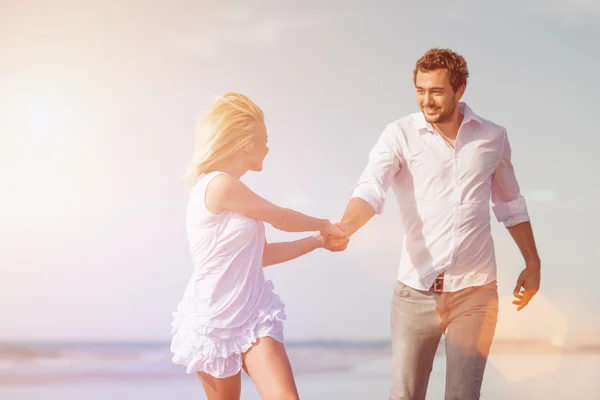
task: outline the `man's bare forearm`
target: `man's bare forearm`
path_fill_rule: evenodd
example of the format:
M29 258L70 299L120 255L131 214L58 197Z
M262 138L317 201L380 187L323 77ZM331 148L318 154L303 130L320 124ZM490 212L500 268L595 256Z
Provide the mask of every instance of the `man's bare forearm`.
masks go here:
M519 249L525 261L527 268L540 268L540 259L537 250L534 238L532 227L530 222L523 222L508 228L508 230Z
M371 205L361 198L353 197L349 202L342 218L341 223L344 224L348 231L348 235L352 235L360 228L368 222L375 214Z

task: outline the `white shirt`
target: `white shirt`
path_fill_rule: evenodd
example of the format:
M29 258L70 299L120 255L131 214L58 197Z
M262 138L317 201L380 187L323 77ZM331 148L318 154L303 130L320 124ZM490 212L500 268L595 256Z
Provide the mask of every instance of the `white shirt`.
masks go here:
M382 213L387 190L391 186L396 196L405 235L403 242L398 278L403 283L418 290L429 290L438 274L444 272L444 291L456 291L472 286L487 284L496 279L496 262L490 224L490 199L497 220L509 227L529 220L526 203L520 191L511 161L511 150L505 129L476 115L465 103L460 103L460 111L464 116L453 149L425 118L422 113L415 113L388 124L370 153L368 163L359 181L353 188L352 197L360 197L369 203L377 215Z

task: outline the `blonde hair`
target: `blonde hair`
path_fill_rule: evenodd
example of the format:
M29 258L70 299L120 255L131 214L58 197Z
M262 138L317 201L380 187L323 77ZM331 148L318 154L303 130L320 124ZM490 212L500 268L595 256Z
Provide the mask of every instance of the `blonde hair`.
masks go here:
M213 170L216 165L221 165L241 150L251 148L256 130L264 121L264 115L261 109L248 97L239 93L229 92L220 96L213 102L206 115L200 120L196 129L195 148L193 156L185 175L185 179L190 186L194 185L200 176Z

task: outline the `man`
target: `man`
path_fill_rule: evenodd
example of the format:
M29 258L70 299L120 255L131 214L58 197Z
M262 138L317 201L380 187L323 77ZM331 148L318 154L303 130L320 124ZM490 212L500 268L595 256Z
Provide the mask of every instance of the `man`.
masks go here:
M445 337L447 366L446 399L479 399L484 371L496 326L498 309L498 296L496 282L496 263L490 225L490 199L497 219L506 226L524 257L526 266L518 278L514 293L517 311L526 306L540 287L540 265L525 201L520 192L511 161L511 149L505 129L476 115L461 99L466 89L468 69L463 57L448 49L430 49L416 64L414 75L417 102L421 111L388 124L370 153L368 163L352 195L341 221L352 235L375 214L382 214L387 189L391 186L396 195L405 234L397 282L394 291L391 316L393 360L393 379L390 400L424 400L435 353L443 333Z

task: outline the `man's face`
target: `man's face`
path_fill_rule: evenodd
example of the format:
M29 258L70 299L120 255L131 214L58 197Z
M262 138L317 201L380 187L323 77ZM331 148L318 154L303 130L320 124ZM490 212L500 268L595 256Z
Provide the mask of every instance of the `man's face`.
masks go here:
M450 83L449 72L445 69L437 69L430 71L418 70L415 81L417 102L424 115L427 122L434 124L448 122L457 109L458 103L464 92L464 86L462 86L455 92Z

